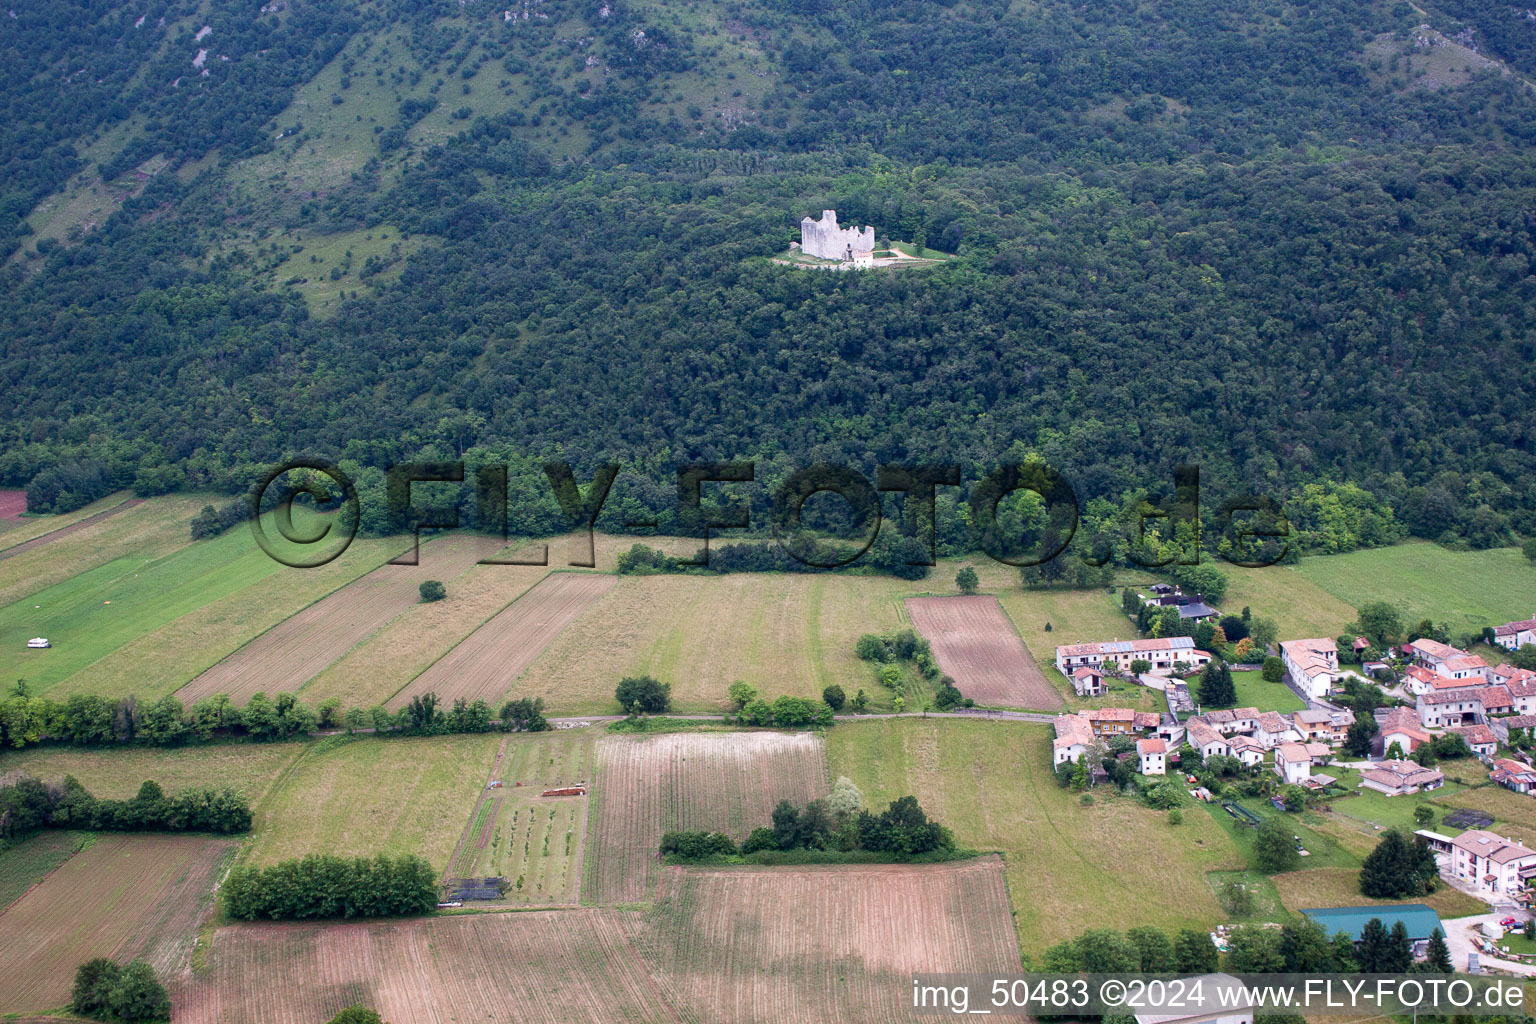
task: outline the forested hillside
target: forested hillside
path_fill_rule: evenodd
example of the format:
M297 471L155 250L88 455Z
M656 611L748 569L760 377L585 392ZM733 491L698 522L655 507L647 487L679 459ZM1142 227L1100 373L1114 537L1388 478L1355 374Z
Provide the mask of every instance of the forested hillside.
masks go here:
M0 484L33 487L38 504L63 508L117 487L240 491L276 460L300 453L335 458L375 489L383 466L412 457L512 462L514 485L542 487L540 461L623 462L614 509L664 511L674 503L673 465L692 459L758 458L760 482L811 462L959 462L972 482L1003 459L1032 452L1067 474L1083 503L1169 489L1175 463L1200 462L1208 502L1249 490L1286 498L1307 531L1308 542L1335 549L1416 535L1485 547L1536 534L1535 370L1536 20L1506 2L1055 2L520 0L510 9L469 2L126 3L22 0L0 22L4 83L0 194ZM822 210L961 258L921 270L820 275L774 264L804 216Z

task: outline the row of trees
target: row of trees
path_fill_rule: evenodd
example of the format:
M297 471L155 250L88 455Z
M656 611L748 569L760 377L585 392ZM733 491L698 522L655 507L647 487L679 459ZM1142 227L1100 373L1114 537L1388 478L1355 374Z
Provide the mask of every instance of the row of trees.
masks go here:
M1380 918L1373 918L1363 927L1359 945L1344 931L1330 937L1316 921L1305 917L1277 928L1243 924L1233 930L1224 959L1206 933L1185 929L1172 937L1156 927L1142 926L1123 932L1097 928L1046 949L1038 965L1026 963L1026 968L1065 973L1203 974L1222 969L1239 973L1366 973L1399 974L1414 970L1449 973L1453 968L1442 930L1435 928L1429 939L1427 961L1416 966L1405 925L1399 920L1389 930Z
M450 708L443 710L435 693L419 695L397 714L380 705L367 709L353 707L343 710L340 700L328 699L313 709L293 693L278 693L274 698L258 691L240 708L225 694L209 695L187 708L172 695L144 704L131 696L115 700L93 695L74 695L62 701L32 696L24 684L18 684L0 704L0 746L20 748L48 742L87 746L128 743L167 747L222 738L241 738L257 742L281 741L323 729L397 731L409 735L491 731L499 728L511 731L538 731L548 728L542 698L526 698L504 703L499 721L486 701L457 699Z
M732 543L697 549L690 558L673 556L643 543L636 543L617 557L617 571L621 574L649 575L661 573L810 572L841 571L859 573L878 572L906 579L921 579L928 575L930 566L909 563L923 559L924 551L912 539L884 529L880 535L864 554L859 555L859 548L846 542L831 541L805 534L785 542L789 550L772 541Z
M180 831L234 834L250 831L253 815L243 795L227 788L188 788L168 797L157 783L145 780L135 797L125 800L96 798L72 776L66 776L61 784L50 785L27 775L0 789L0 839L22 838L45 828L68 828L101 831Z
M236 919L320 919L417 915L431 911L437 903L436 873L424 859L409 853L398 858L384 856L349 859L328 855L309 855L301 859L288 860L263 869L248 866L235 868L222 886L226 912Z

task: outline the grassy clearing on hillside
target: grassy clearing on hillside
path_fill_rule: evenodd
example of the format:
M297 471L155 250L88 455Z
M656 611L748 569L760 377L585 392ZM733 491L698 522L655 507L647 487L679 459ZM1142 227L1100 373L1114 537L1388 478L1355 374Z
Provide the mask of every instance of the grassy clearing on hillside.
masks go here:
M1407 625L1426 618L1447 624L1453 633L1481 630L1482 626L1530 617L1536 610L1536 568L1515 547L1457 553L1428 542L1416 542L1322 558L1303 559L1298 573L1354 608L1379 599L1396 605Z
M261 866L311 853L357 856L418 854L440 871L445 866L489 772L501 736L493 734L400 738L337 737L315 744L284 776L265 804L262 826L249 853L250 862Z
M1243 854L1213 818L1186 808L1183 825L1169 826L1166 815L1100 790L1092 807L1080 806L1079 794L1059 788L1050 773L1050 729L1012 723L903 719L839 725L826 734L831 774L849 776L862 788L867 805L878 810L901 795L915 794L926 811L952 828L960 845L1003 851L1020 943L1032 955L1087 928L1146 922L1169 928L1206 928L1226 918L1205 879L1207 871L1245 868Z
M77 852L90 837L85 833L57 830L47 830L17 843L0 854L0 913L35 884Z
M1254 616L1274 620L1281 639L1304 637L1336 637L1355 616L1355 608L1317 585L1313 580L1291 567L1277 566L1251 569L1234 566L1224 562L1215 562L1216 567L1228 577L1229 587L1220 604L1224 614L1240 614L1244 606L1250 607ZM1331 562L1333 558L1307 559L1305 564Z

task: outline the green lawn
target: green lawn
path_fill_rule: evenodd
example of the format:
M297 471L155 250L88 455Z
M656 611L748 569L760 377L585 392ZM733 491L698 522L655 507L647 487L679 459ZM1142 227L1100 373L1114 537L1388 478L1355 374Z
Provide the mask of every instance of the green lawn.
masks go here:
M1264 819L1281 816L1294 835L1300 836L1303 848L1309 853L1298 862L1298 869L1310 869L1340 867L1359 868L1360 860L1337 841L1315 829L1313 825L1322 825L1321 814L1311 812L1295 815L1275 810L1268 801L1258 798L1242 798L1233 801ZM1206 811L1232 839L1234 843L1251 865L1254 858L1254 838L1257 829L1241 825L1219 802L1203 804Z
M0 610L0 635L7 639L0 647L0 678L10 683L22 678L37 695L121 648L177 620L280 573L295 573L259 549L248 529L237 528L211 540L197 542L156 558L126 554L24 597ZM26 649L24 639L37 636L49 638L53 647L42 650ZM146 658L176 656L174 651L144 652ZM376 561L382 561L389 555L380 547ZM296 528L305 529L301 515L295 517ZM379 546L363 541L360 550ZM303 584L294 580L286 590Z
M1270 683L1263 680L1261 670L1232 672L1237 698L1236 707L1255 707L1262 711L1290 712L1304 709L1307 704L1283 683ZM1191 689L1199 689L1196 682Z
M1355 608L1380 599L1396 605L1407 625L1428 617L1447 624L1453 633L1477 630L1486 625L1527 618L1536 612L1536 568L1515 547L1469 552L1454 552L1425 541L1340 555L1302 559L1300 575Z

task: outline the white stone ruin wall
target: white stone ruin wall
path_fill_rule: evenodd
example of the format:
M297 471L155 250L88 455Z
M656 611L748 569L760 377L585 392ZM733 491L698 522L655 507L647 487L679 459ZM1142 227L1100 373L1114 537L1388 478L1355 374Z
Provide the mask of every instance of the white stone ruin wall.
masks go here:
M805 216L801 223L802 234L801 245L802 251L810 255L827 259L844 260L848 258L850 246L855 260L869 260L876 244L873 226L865 226L862 231L856 228L839 228L835 210L824 210L820 222Z

